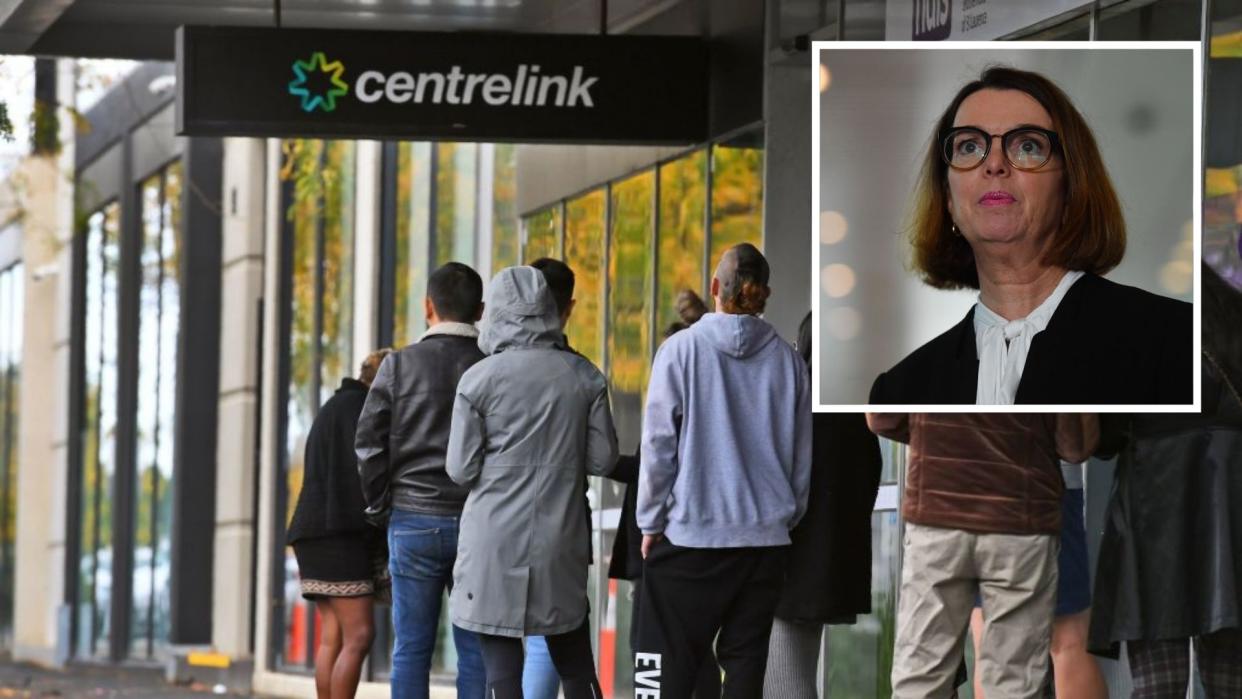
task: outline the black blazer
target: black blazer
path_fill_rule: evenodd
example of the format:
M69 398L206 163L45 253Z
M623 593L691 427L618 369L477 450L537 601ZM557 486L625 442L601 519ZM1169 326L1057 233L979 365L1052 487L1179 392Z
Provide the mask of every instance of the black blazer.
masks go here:
M872 534L871 523L882 472L882 457L877 437L868 428L863 415L815 413L813 417L813 457L807 511L792 532L785 580L775 616L784 620L807 623L855 623L856 615L871 613Z
M1119 284L1088 273L1071 286L1044 330L1034 335L1014 402L1021 404L1190 404L1193 399L1193 321L1191 304ZM978 366L972 308L959 324L919 348L874 381L869 402L873 404L972 404L976 402Z

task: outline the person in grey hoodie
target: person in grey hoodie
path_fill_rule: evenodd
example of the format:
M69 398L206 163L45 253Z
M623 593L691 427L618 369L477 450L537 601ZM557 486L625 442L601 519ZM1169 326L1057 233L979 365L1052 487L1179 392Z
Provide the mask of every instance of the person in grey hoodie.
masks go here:
M562 337L557 310L542 273L531 267L504 268L490 283L479 347L487 356L464 373L457 387L446 458L447 475L469 490L463 511L450 602L451 619L456 626L479 633L490 699L522 698L523 636L544 635L567 699L600 699L600 692L591 651L588 614L587 577L590 546L583 494L586 475L606 475L616 465L617 444L604 377L586 358L559 348Z
M790 532L805 512L810 481L812 436L809 374L804 360L760 316L770 295L768 263L754 245L740 244L725 251L710 286L717 312L706 314L693 327L666 340L654 358L642 436L637 512L644 560L635 662L635 699L673 699L691 696L699 666L716 638L716 653L724 672L723 697L761 697L774 610L780 597Z

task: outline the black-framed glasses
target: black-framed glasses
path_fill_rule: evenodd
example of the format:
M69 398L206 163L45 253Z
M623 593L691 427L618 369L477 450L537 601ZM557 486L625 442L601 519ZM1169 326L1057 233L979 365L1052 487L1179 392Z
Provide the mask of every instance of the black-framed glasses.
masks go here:
M1006 159L1014 168L1028 171L1037 170L1046 165L1060 148L1059 136L1054 132L1040 127L1025 126L1013 129L1002 134L991 134L977 127L963 126L950 129L941 138L941 150L943 159L949 166L959 170L971 170L983 163L989 154L994 138L1000 138Z

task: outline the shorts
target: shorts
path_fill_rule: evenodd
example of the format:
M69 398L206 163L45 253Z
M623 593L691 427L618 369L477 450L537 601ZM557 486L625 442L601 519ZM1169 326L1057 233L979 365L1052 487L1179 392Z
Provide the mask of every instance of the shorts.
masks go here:
M1084 517L1084 491L1080 489L1066 489L1061 501L1062 508L1060 546L1058 561L1058 584L1055 616L1064 616L1078 613L1090 607L1091 601L1089 562ZM976 593L975 606L980 606L981 598Z

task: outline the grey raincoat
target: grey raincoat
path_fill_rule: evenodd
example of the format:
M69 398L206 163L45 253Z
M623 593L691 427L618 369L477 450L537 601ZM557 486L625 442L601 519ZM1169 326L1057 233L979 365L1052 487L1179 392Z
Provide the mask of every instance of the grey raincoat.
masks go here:
M462 514L450 607L452 623L464 629L498 636L552 635L573 631L586 619L588 612L587 584L589 536L583 495L586 474L603 475L612 469L617 458L617 443L604 377L587 359L556 346L562 337L554 302L540 271L528 266L503 269L490 284L479 347L488 356L467 370L457 386L445 470L454 481L470 489Z

